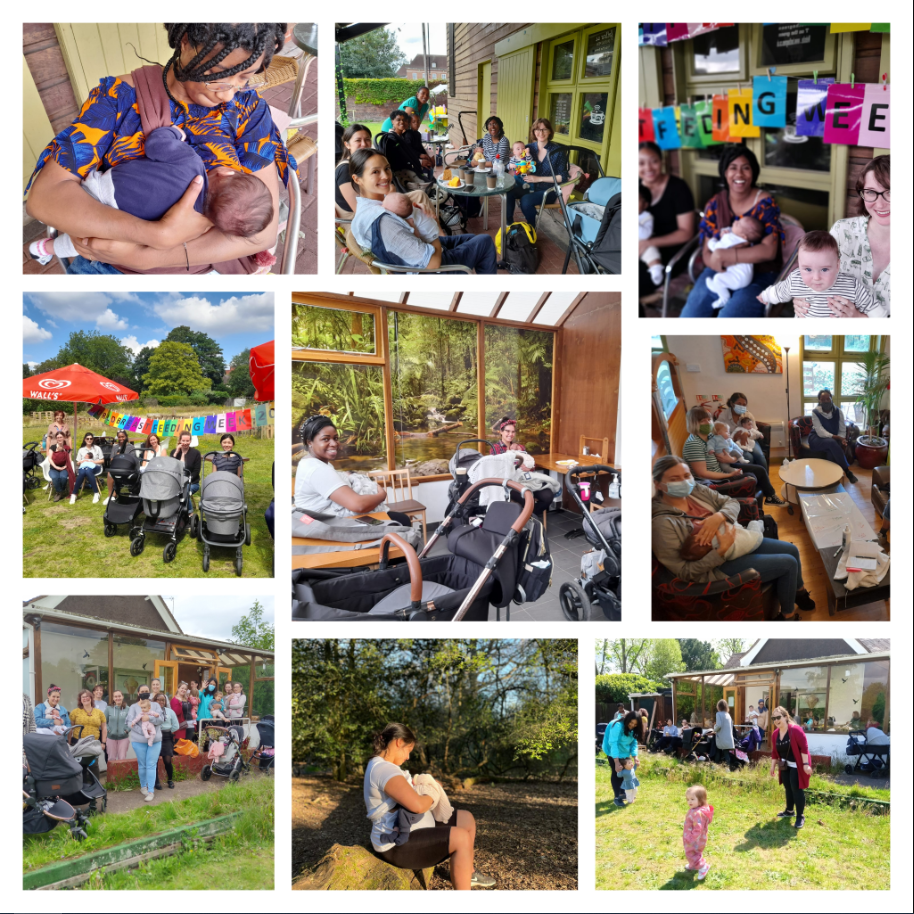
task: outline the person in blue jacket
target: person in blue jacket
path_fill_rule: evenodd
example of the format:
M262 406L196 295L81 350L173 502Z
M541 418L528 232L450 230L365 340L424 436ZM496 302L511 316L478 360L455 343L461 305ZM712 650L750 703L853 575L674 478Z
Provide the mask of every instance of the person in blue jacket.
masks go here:
M62 726L67 728L71 726L67 709L60 702L61 690L59 686L52 684L47 688L47 701L39 704L35 708L35 720L37 729L51 729Z
M630 757L635 759L635 765L638 765L638 741L643 740L642 717L638 712L630 711L621 719L613 721L606 729L603 742L603 751L611 761L611 781L614 793L614 805L621 807L626 805L621 775L623 767L622 760Z

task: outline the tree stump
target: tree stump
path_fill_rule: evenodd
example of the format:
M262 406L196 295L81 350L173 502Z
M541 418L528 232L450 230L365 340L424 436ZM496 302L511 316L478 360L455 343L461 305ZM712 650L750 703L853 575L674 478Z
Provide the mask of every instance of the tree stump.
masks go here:
M415 871L396 868L378 857L366 847L334 844L321 861L309 871L298 876L293 883L292 890L338 890L347 891L370 890L427 890L434 868Z

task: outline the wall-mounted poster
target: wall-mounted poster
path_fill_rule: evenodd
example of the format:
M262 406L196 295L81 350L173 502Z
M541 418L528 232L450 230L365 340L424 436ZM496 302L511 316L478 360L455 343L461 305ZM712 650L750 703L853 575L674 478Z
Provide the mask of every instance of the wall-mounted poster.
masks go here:
M726 373L758 373L779 374L783 373L783 352L773 336L722 336L723 361Z
M609 77L611 74L614 48L615 28L610 28L603 31L593 33L588 37L585 64L585 78Z

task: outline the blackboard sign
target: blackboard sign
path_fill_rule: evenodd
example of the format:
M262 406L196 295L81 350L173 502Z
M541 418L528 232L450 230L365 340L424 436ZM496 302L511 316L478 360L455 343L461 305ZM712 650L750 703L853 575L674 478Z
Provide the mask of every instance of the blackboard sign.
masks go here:
M560 93L551 95L551 101L550 118L556 134L569 134L571 105L572 97L570 93Z
M587 50L585 66L585 78L600 77L606 77L611 76L615 34L615 28L611 28L591 34L587 41Z
M765 67L790 64L823 62L825 53L825 43L828 30L828 25L802 25L794 23L777 23L763 26L761 65Z

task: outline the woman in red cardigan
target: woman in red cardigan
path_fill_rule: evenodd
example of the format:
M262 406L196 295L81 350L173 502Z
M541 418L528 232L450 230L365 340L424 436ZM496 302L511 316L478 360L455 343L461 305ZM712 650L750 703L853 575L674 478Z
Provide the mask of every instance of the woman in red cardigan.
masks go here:
M798 830L804 826L805 795L804 790L808 788L812 768L806 735L802 727L793 723L788 711L779 705L773 710L772 718L775 728L772 734L772 759L770 771L771 777L778 770L779 781L784 787L786 799L786 808L776 815L781 818L797 817L793 826Z
M175 695L170 701L170 705L178 720L179 725L179 729L174 732L173 736L174 740L189 738L193 735L186 732L187 725L186 721L190 714L190 706L187 682L181 681Z

